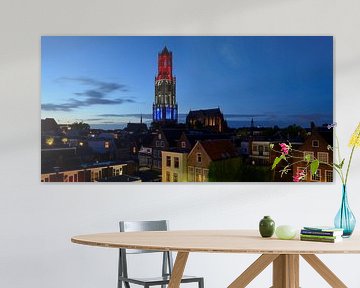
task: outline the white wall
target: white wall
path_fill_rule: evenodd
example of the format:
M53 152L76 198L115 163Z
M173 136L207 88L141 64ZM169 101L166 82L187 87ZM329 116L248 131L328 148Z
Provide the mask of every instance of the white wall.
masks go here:
M256 228L262 215L272 215L278 224L291 224L299 227L304 224L331 224L340 203L340 183L329 185L260 185L114 185L43 185L39 183L40 165L40 35L274 35L335 35L336 81L335 112L341 144L345 146L352 131L359 120L360 68L359 1L299 0L254 0L202 1L186 0L177 1L65 0L58 1L44 0L23 1L18 0L2 0L0 10L0 84L1 106L0 177L1 181L0 204L0 287L19 288L116 287L116 250L81 246L70 243L70 236L78 234L117 230L118 219L170 219L173 229L195 229ZM199 254L190 255L187 272L206 276L206 287L213 288L226 287L256 256L250 255ZM360 278L357 273L360 255L320 256L351 287L360 287ZM360 186L358 177L360 170L360 151L357 151L349 184L350 200L355 214L360 220ZM301 265L301 287L329 287L302 260ZM270 287L271 270L268 269L248 287ZM138 270L146 270L145 264L135 259Z

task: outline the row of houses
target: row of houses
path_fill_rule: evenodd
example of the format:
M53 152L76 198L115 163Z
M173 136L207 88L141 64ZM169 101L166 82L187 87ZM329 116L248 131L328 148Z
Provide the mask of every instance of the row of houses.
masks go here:
M285 141L274 137L254 136L237 139L235 135L222 133L220 134L187 130L165 129L161 129L152 135L152 139L147 146L143 145L139 148L139 167L160 171L163 182L207 182L209 179L209 167L213 162L236 158L240 158L249 165L266 167L270 168L275 158L279 155L280 147L278 144ZM295 152L293 160L294 165L290 169L289 173L280 177L280 173L274 173L273 177L273 181L292 181L292 176L306 168L306 163L300 160L305 159L306 155L310 155L310 159L317 158L320 162L318 173L314 175L307 174L305 181L310 182L333 182L333 172L331 168L328 164L333 162L333 154L329 147L332 143L332 133L325 129L313 127L313 129L309 130L305 138L299 137L294 137L291 139L292 147L300 152ZM271 144L274 144L275 149L270 148ZM278 169L282 168L281 164Z
M70 168L54 167L52 170L54 171L48 171L41 174L41 182L98 182L115 177L122 178L125 180L127 179L129 180L125 182L132 181L136 181L140 179L133 179L132 177L124 176L124 171L126 168L127 164L123 163L118 163L109 161L109 162L94 163L90 165L84 165L76 167Z

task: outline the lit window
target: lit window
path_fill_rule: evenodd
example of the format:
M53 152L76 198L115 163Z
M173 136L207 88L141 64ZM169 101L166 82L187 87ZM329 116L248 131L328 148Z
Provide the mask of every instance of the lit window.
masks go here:
M202 158L201 153L197 153L197 158L196 158L198 163L201 163L202 162Z
M178 175L179 174L175 173L173 175L173 182L178 182Z
M105 141L104 144L104 148L107 149L110 147L110 143L107 141Z
M321 181L321 171L319 168L315 174L311 176L311 180L314 181Z
M326 170L325 172L325 176L326 182L333 182L333 171L329 170Z
M328 163L328 153L326 152L318 152L318 160L322 163Z
M202 169L200 168L195 168L195 182L202 182Z
M166 156L166 165L167 167L171 167L171 157L170 156Z
M319 147L319 140L312 140L312 147Z
M179 157L174 157L174 168L179 168Z
M203 169L203 180L204 182L208 182L208 176L209 170L207 169Z
M158 139L161 140L162 138L161 134L158 134Z

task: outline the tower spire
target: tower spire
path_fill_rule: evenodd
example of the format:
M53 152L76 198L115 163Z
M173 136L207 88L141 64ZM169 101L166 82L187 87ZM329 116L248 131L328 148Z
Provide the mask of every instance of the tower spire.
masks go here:
M168 49L165 45L163 49L158 55L158 72L155 78L155 97L153 105L153 122L162 123L177 123L178 117L178 106L176 102L176 78L173 74L172 67L172 52L168 50Z

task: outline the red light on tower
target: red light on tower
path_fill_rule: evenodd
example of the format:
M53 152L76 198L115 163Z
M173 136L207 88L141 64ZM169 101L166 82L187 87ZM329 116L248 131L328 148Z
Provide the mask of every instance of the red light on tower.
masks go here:
M172 53L165 47L158 55L158 72L155 78L155 97L153 107L153 122L170 123L177 123L178 117L178 106L176 102L176 77L173 76L172 71Z

